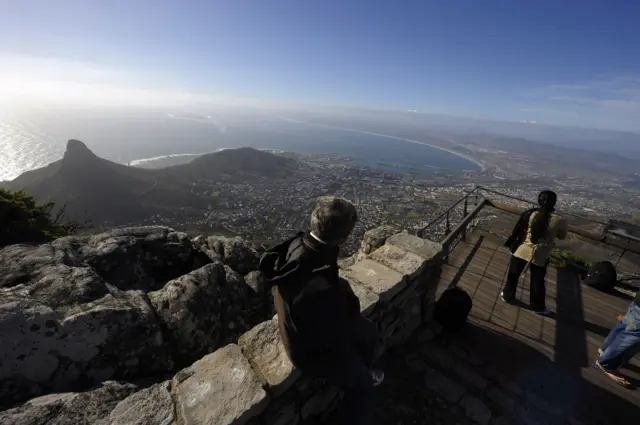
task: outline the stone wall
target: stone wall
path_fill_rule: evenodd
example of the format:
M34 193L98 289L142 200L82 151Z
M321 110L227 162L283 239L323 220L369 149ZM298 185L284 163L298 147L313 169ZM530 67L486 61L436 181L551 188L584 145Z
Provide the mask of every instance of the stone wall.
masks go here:
M295 425L312 418L330 414L339 403L340 395L338 389L323 382L302 376L292 365L288 359L278 334L277 317L259 324L239 338L237 344L230 344L208 355L176 375L172 381L158 387L155 391L169 391L173 396L176 417L171 420L184 425L216 424ZM404 233L391 235L383 245L341 272L342 276L348 280L361 302L362 313L378 323L380 332L380 354L390 347L404 343L419 326L431 318L442 262L441 245ZM122 401L128 408L134 407L128 399Z

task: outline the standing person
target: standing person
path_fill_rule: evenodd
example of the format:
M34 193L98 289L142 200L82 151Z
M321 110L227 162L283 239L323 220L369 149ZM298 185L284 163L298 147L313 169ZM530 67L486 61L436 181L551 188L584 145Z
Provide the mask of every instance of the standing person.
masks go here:
M530 286L530 306L537 314L546 315L550 313L546 306L546 296L545 277L550 256L556 239L565 239L568 232L568 225L565 219L554 213L557 199L556 192L545 190L538 195L538 208L527 210L522 214L511 235L505 244L511 249L512 255L507 278L507 282L501 294L503 301L510 302L515 296L519 278L529 264L531 281Z
M627 312L620 322L612 329L599 350L599 358L596 362L596 367L608 377L617 383L624 386L631 386L630 382L619 373L619 369L626 365L634 355L640 351L640 290L630 305Z
M268 285L274 288L274 301L278 317L279 331L289 357L294 365L305 374L327 380L343 388L345 392L344 405L345 425L368 425L373 422L374 388L382 382L385 374L372 368L377 337L377 325L360 315L360 303L347 281L339 277L337 260L339 248L347 239L357 220L357 213L353 204L343 198L326 196L319 198L311 216L311 231L299 233L294 237L267 251L261 259L259 267Z

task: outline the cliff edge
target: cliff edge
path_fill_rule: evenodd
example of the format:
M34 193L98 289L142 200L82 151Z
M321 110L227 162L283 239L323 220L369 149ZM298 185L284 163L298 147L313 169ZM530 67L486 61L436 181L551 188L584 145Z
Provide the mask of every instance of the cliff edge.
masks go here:
M259 257L255 247L242 239L214 236L190 240L186 234L164 227L135 227L115 230L90 236L65 237L43 245L11 245L0 250L0 390L1 409L43 394L85 390L103 382L113 380L131 381L161 376L188 365L223 345L237 340L238 336L256 324L273 316L273 310L265 304L256 270ZM115 384L110 394L127 394L133 388L132 384Z

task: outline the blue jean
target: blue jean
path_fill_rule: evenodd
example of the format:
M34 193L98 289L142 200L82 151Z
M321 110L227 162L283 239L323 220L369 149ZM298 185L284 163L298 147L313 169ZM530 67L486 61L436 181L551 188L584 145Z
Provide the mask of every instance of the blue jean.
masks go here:
M610 371L616 371L625 365L636 353L640 352L640 306L632 302L627 312L621 321L611 330L602 347L603 353L599 360L603 368Z

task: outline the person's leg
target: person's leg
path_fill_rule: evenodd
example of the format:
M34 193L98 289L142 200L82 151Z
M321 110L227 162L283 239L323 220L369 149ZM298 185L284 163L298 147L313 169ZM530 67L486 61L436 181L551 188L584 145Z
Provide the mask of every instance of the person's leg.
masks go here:
M625 365L634 355L640 351L640 308L633 302L627 313L619 324L623 329L617 332L615 338L611 341L598 361L601 367L608 371L616 371Z
M380 385L384 380L384 371L377 369L372 369L376 360L377 346L379 342L377 325L372 321L360 315L354 322L353 327L353 331L356 341L356 348L361 359L366 366L370 369L371 377L374 383L374 387Z
M626 324L621 320L609 333L605 339L599 351L600 358L604 352L614 343L622 331L626 328Z
M508 302L512 300L515 296L519 279L522 272L527 263L528 262L512 255L510 263L507 277L507 281L502 291L502 299Z
M363 362L368 368L372 368L374 361L375 349L378 342L378 332L376 324L372 321L362 316L358 316L353 323L353 332L356 342L356 347Z
M373 424L374 394L374 384L368 367L358 358L347 359L342 365L335 368L331 376L326 378L330 382L340 387L344 392L344 398L342 406L342 420L344 425L369 425Z
M542 312L546 311L546 289L545 280L547 268L546 266L540 266L532 263L530 266L530 304L533 310L537 312Z

